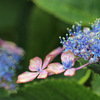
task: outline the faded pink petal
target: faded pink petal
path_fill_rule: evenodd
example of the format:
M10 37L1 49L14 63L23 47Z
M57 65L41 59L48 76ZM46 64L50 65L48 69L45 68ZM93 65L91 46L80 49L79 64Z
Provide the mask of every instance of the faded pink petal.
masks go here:
M54 75L54 73L48 73L49 76Z
M45 70L41 70L43 71L40 71L39 76L36 78L40 79L44 79L47 78L48 74L49 73Z
M62 47L63 48L59 47L53 50L53 51L48 54L51 55L55 55L55 56L61 53L61 52L66 48Z
M42 63L42 59L38 57L34 57L34 58L30 60L29 70L32 71L38 71L38 69L41 69Z
M50 73L59 74L63 72L64 71L65 71L63 67L65 67L59 63L52 63L50 64L49 64L46 70Z
M10 50L10 51L18 54L19 55L24 55L24 50L16 46L16 44L12 42L8 41L4 41L0 39L0 45L2 45L2 47L3 47Z
M74 68L69 68L71 69L67 69L64 73L65 76L74 76L75 74L76 69Z
M18 47L16 47L15 52L18 54L23 56L24 54L24 50Z
M30 72L25 72L23 73L18 76L17 83L24 83L34 80L39 73L37 71L36 73Z
M72 63L72 66L75 64L74 59L75 58L73 53L69 50L69 51L62 53L61 58L62 62L66 62L67 64L71 59Z
M47 55L44 61L42 69L46 68L49 63L58 55L66 48L62 47L64 48L59 47L55 49Z
M54 56L55 55L47 55L43 63L43 65L42 69L45 69L49 63L53 60Z

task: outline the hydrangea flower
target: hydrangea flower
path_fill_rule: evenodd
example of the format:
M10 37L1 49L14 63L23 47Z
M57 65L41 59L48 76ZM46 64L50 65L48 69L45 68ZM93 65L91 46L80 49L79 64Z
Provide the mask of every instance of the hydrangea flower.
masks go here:
M10 90L11 89L15 89L16 87L13 80L13 76L15 75L15 69L18 68L18 63L21 59L24 53L23 49L20 48L15 45L14 43L2 40L1 38L0 41L0 87L3 87Z
M31 81L37 77L35 76L40 75L36 78L45 78L47 77L47 75L59 74L63 72L65 76L73 76L75 74L76 70L79 70L88 65L93 63L97 63L100 62L100 19L97 19L94 24L90 24L92 29L88 28L89 27L84 27L82 31L81 26L81 22L76 24L72 26L72 30L70 29L68 29L69 35L69 37L67 33L66 35L66 39L65 37L61 38L60 36L61 45L62 43L63 47L60 51L58 49L50 53L54 53L50 56L50 58L48 56L50 55L47 55L45 60L44 61L43 65L42 66L42 62L41 58L37 57L34 58L30 60L29 70L34 72L25 72L18 76L17 84L18 83L22 83ZM84 58L84 60L88 60L89 62L83 65L76 68L72 68L77 60L81 59L79 58ZM56 56L62 52L63 50L63 53L61 55L61 60L62 64L57 62L49 64L51 62L55 56L56 54ZM75 60L75 56L77 57ZM60 53L57 53L58 52Z
M84 27L82 31L81 27L81 23L76 23L76 24L72 26L73 30L69 29L68 30L70 38L69 36L68 38L68 34L66 34L66 38L63 37L63 38L60 37L61 42L63 46L64 48L65 46L65 49L62 54L61 57L62 65L58 63L54 63L48 66L47 71L50 72L57 74L61 73L61 72L65 71L64 75L67 76L72 76L74 75L76 70L79 70L84 67L90 64L99 62L100 60L100 19L97 19L94 24L91 24L92 29L88 28L89 27ZM71 68L78 59L81 59L79 58L84 58L84 60L89 60L89 62L84 65L77 68ZM74 60L74 56L78 56L78 58ZM69 55L69 51L68 53L69 50L71 55ZM65 58L67 59L64 59Z
M37 77L39 79L45 79L48 75L52 75L52 73L48 73L46 70L46 68L51 61L59 54L64 50L64 48L58 47L58 48L54 50L45 57L43 64L42 63L42 59L38 57L35 57L30 60L29 69L29 70L33 72L29 72L27 71L19 75L18 78L17 83L25 83L33 80Z
M70 29L69 32L69 33L71 37L69 37L66 41L64 38L62 39L61 40L62 45L66 48L64 52L69 50L74 53L75 56L79 56L80 57L85 59L83 60L89 60L90 63L94 63L99 61L100 55L100 19L97 19L94 24L91 24L92 29L88 28L89 27L84 27L83 32L81 29L81 24L77 24L74 26L73 27L73 33ZM67 45L66 43L67 41Z

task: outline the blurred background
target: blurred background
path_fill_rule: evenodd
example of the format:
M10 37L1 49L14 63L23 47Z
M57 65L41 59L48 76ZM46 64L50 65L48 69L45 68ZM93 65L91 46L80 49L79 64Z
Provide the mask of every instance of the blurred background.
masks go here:
M80 1L78 0L34 0L0 0L0 37L3 39L15 42L16 43L26 51L26 54L25 58L27 58L26 63L27 65L29 59L35 56L39 55L40 57L44 57L48 52L60 45L59 36L65 36L65 32L66 34L67 32L66 28L71 28L72 25L76 22L78 22L83 21L83 25L85 26L89 26L89 23L93 22L95 19L99 17L99 0L95 1L93 0L89 0L87 3L87 0Z
M60 43L59 36L64 36L67 32L66 28L72 28L72 26L75 22L79 22L82 21L82 27L86 27L89 26L89 23L94 23L95 19L100 17L100 1L98 0L46 0L0 0L0 38L4 39L5 40L15 42L17 45L25 50L25 53L23 61L21 63L21 70L16 73L19 74L27 70L28 70L29 60L34 57L37 56L41 57L43 59L48 53L54 49L59 46L63 46ZM70 78L71 77L64 77L63 75L53 76L46 81L43 80L44 83L40 83L36 80L37 83L33 82L29 83L26 83L25 86L21 85L18 94L11 95L10 98L8 95L0 100L27 100L31 100L31 97L33 98L32 100L52 100L56 99L61 100L82 100L86 99L87 100L91 100L91 98L94 100L100 100L99 96L96 95L100 95L100 88L99 83L98 81L95 85L94 80L99 80L100 82L100 78L96 73L95 75L91 74L91 70L87 69L83 69L79 72L77 72L75 76ZM88 87L92 89L96 94L87 89ZM81 64L77 61L76 65L77 67ZM57 61L60 61L58 57ZM51 79L50 83L48 80ZM42 93L44 90L44 94ZM56 81L54 80L59 79ZM85 87L81 86L84 85ZM52 90L50 88L51 86ZM75 80L75 85L74 83Z

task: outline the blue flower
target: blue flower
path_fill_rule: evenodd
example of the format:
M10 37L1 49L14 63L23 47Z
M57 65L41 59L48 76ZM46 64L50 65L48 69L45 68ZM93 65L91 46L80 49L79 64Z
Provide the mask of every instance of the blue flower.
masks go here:
M94 24L91 24L92 29L88 28L89 27L84 27L82 31L81 27L81 23L78 24L77 22L74 26L73 24L73 28L72 26L73 30L69 29L68 30L70 38L69 36L68 38L68 35L66 35L66 40L63 36L63 38L60 37L61 42L63 46L64 47L65 47L64 53L65 52L69 50L74 53L75 56L78 56L85 59L85 60L89 60L90 64L91 63L99 62L100 54L100 19L97 19Z
M24 52L21 48L17 47L14 43L8 42L0 39L0 87L3 87L10 90L12 89L16 89L14 88L16 87L13 80L14 79L16 67L18 67L18 64L19 62L22 58Z

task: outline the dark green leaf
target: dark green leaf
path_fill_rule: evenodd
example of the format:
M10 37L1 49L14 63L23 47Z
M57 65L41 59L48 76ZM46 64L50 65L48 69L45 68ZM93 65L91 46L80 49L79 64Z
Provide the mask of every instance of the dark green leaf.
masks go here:
M17 96L18 97L12 97L0 98L0 100L25 100L21 97Z
M31 84L26 84L25 87L24 87L20 90L19 91L19 95L24 97L25 100L29 100L31 98L34 100L100 100L100 97L99 97L93 93L88 89L83 86L79 85L74 81L70 80L70 81L63 79L53 79L51 80L47 80L40 82L34 82Z
M100 64L94 63L95 64L91 64L87 66L88 68L92 70L96 73L100 74Z
M94 74L93 77L92 83L91 86L92 84L92 89L96 94L100 96L100 75L96 74Z

